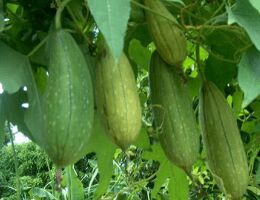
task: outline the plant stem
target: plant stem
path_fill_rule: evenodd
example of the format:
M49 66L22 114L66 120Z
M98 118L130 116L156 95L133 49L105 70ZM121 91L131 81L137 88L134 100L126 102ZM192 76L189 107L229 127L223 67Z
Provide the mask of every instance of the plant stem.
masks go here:
M213 21L215 16L222 10L226 3L227 2L223 1L213 14L208 21L205 22L204 25L210 24L211 21Z
M76 19L76 18L70 8L67 8L68 11L72 19L75 24L76 28L75 26L76 29L84 39L87 44L90 45L91 45L92 42L91 41L84 33L82 29L79 25L79 24Z
M61 19L61 15L63 11L66 6L71 0L66 0L62 2L61 3L58 9L57 10L55 18L55 25L56 29L60 29L62 28Z
M14 141L11 129L11 125L9 121L8 123L8 128L11 140L11 143L13 152L14 160L15 169L16 179L17 195L17 199L20 200L21 200L21 186L19 174L18 167L18 159L17 154L15 148Z
M203 72L202 71L202 67L200 57L200 45L198 44L196 44L196 60L199 74L203 82L206 82L206 79Z

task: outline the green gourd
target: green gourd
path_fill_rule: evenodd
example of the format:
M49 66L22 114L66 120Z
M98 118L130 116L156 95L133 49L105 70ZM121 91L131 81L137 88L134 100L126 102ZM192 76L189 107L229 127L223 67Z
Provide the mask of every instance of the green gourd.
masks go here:
M43 111L44 137L46 141L42 143L44 148L52 160L57 166L62 167L74 163L84 156L86 152L85 150L92 130L94 115L93 89L89 70L84 57L79 47L71 35L63 29L53 32L48 42L49 52L48 78L46 87L43 95L41 99L42 111Z
M192 102L188 94L188 91L185 83L177 69L172 67L165 63L158 53L154 51L150 63L149 75L151 94L152 105L156 127L162 129L159 135L162 148L169 160L189 173L193 164L196 160L198 156L200 144L198 126L196 122L194 112L192 108Z
M135 80L135 77L128 59L123 52L120 58L116 61L107 47L104 46L102 55L98 58L97 64L95 84L96 88L96 101L97 109L99 112L107 134L112 140L116 144L124 150L131 144L133 143L139 134L141 126L141 109L137 87Z
M203 142L205 146L205 150L207 155L207 163L218 185L227 195L232 197L232 199L241 199L247 188L249 177L249 172L247 163L247 159L237 124L231 109L221 91L211 82L208 81L203 83L201 90L199 108L199 119L202 130Z
M144 0L144 5L152 10L145 10L146 18L147 23L150 34L157 48L158 52L165 62L173 66L179 67L182 63L186 57L187 52L186 45L186 39L183 32L175 25L176 20L173 16L167 9L160 0Z

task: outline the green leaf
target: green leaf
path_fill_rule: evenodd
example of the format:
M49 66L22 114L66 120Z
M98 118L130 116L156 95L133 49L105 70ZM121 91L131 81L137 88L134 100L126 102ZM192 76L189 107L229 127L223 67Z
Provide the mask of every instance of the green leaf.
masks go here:
M254 9L257 9L260 14L260 1L258 0L249 0L249 1L252 5L252 6L256 8Z
M100 197L102 195L106 192L110 182L113 172L113 162L114 154L116 150L116 145L111 142L107 136L104 131L104 129L99 118L98 114L95 114L95 118L93 132L91 136L89 141L89 145L86 151L89 153L95 152L96 153L100 178L99 184L96 191L95 190L95 195L96 197Z
M7 120L13 124L18 126L18 130L20 131L29 137L31 137L31 134L26 125L24 122L25 109L26 108L22 107L22 104L27 102L26 93L21 88L19 91L12 94L4 93L3 94L3 98L4 112L6 120Z
M25 71L29 63L25 56L15 51L2 42L0 40L0 81L2 84L4 88L4 90L10 92L8 93L13 93L19 90L19 88L25 85L26 85L27 75L26 77Z
M155 198L156 198L158 193L159 193L160 189L162 186L170 176L171 166L168 160L166 158L165 160L160 162L160 166L157 172L156 173L156 178L154 182L154 187L151 193L152 197ZM170 190L170 188L167 189Z
M201 85L201 79L197 78L189 78L188 81L188 89L191 100L192 99L196 96L198 96Z
M70 200L84 200L84 190L82 182L81 182L77 176L75 169L70 165L71 166L66 167L66 177L68 177L67 180L67 185L69 192L68 192Z
M124 44L124 38L127 27L127 23L130 15L131 6L130 4L130 0L98 0L100 1L94 0L88 0L88 5L93 16L99 28L103 34L110 49L113 55L116 59L119 58L122 52Z
M227 8L228 14L228 24L237 23L244 28L247 32L250 38L255 45L258 50L260 51L260 13L251 5L249 1L241 0L237 0L237 2L234 6Z
M184 171L176 166L173 165L166 157L162 149L160 144L154 144L152 147L152 151L145 151L142 155L143 158L149 160L155 160L160 162L160 164L159 168L156 173L156 177L154 183L154 187L152 191L152 198L156 198L157 194L160 190L161 187L165 182L168 177L170 180L168 187L169 197L169 199L176 200L188 199L188 193L189 195L188 186L188 182L187 177Z
M37 50L31 57L30 55L30 60L35 63L40 65L47 66L48 64L48 56L46 52L46 45L44 45L40 47L39 50Z
M156 178L154 182L154 187L152 191L152 198L156 198L157 194L160 190L161 186L165 183L166 179L169 178L170 175L171 165L167 158L166 157L160 145L161 144L154 144L152 147L152 151L147 151L143 152L142 157L147 160L153 160L161 162L159 168L156 173Z
M238 75L238 82L240 86L244 93L244 99L242 107L244 108L245 107L253 101L260 93L260 52L258 51L254 48L250 48L247 52L244 53L242 58L239 64Z
M210 57L206 60L205 74L207 79L213 82L223 91L227 84L232 81L233 78L236 74L236 66L235 64L226 62L219 60L212 56L208 56Z
M236 116L238 117L242 107L243 97L243 92L240 90L238 90L233 94L232 99L233 111L235 115Z
M42 67L37 67L35 75L35 80L37 84L38 92L39 94L43 94L44 93L48 78L47 71Z
M252 133L255 132L256 125L255 121L247 121L243 123L241 129L243 131L248 133Z
M150 59L151 57L151 53L148 48L144 47L139 40L134 39L130 41L128 52L129 52L129 56L139 67L144 68L147 70L148 70L147 67L149 64Z
M217 29L209 30L211 31L205 30L205 33L204 31L206 41L205 42L211 47L211 51L216 57L216 59L223 61L223 59L227 59L231 60L236 63L238 59L240 59L241 52L243 52L245 48L252 44L246 33L242 29L242 28L231 26L228 27L225 27Z
M253 102L251 106L254 111L254 116L259 119L258 120L260 119L260 101L255 101L257 102Z
M35 187L33 188L29 191L30 197L37 198L42 198L40 199L45 198L46 198L50 200L52 200L56 199L53 195L46 190L41 188Z
M25 113L24 120L29 130L33 134L29 134L30 138L31 139L39 144L44 144L45 139L43 136L42 131L44 131L42 122L42 118L43 114L42 113L40 99L31 66L27 57L12 49L0 41L0 82L3 83L5 91L10 92L8 93L13 93L19 90L22 86L26 86L27 88L28 97L29 109L27 109Z
M148 46L151 42L152 40L148 30L147 24L143 23L139 24L134 25L136 26L129 26L127 30L127 33L125 37L125 42L126 44L130 43L132 39L136 39L139 40L143 47L144 46Z
M174 165L172 165L171 173L173 178L170 179L169 186L169 199L176 200L184 200L189 199L189 185L186 173L181 169Z
M136 146L143 149L149 149L150 147L150 143L146 128L143 126L140 131L140 133L134 144Z

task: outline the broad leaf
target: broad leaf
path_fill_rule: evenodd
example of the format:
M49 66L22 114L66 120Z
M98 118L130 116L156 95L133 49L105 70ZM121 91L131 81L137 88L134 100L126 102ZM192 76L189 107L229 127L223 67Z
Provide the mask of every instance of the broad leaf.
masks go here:
M159 144L156 144L152 146L152 151L145 151L142 156L144 159L151 160L159 161L160 163L159 169L157 170L156 174L156 178L154 182L154 187L152 191L152 197L155 198L156 198L157 194L160 190L161 186L165 183L166 179L170 177L171 175L170 173L171 169L171 165L167 158L166 158L164 153Z
M13 124L18 126L18 130L27 135L30 137L30 132L24 122L25 109L22 105L27 102L26 93L21 88L19 91L12 94L9 94L5 92L2 95L3 102L4 108L3 106L4 112L4 116L7 121Z
M89 141L89 145L86 151L89 153L95 152L97 157L100 179L98 187L95 193L95 197L99 197L105 193L106 193L108 187L113 173L113 162L114 154L116 149L116 145L111 142L105 133L97 113L96 115L95 113L95 118L93 132L91 136Z
M238 117L242 107L243 99L243 92L240 90L236 90L238 91L235 91L232 97L232 106L234 114L234 115Z
M199 91L201 86L201 79L197 78L189 78L188 83L188 89L191 100L192 99L197 96L199 95Z
M255 49L256 48L251 48L245 53L244 54L239 64L238 75L238 82L240 86L244 93L244 100L242 105L243 109L245 107L253 101L260 93L260 52Z
M119 58L122 52L124 44L124 38L127 26L127 24L130 14L131 7L130 4L130 0L94 0L88 0L88 5L93 16L99 28L103 34L110 49L113 55L116 59Z
M129 52L129 56L139 67L144 68L147 70L148 70L147 67L149 64L150 59L151 57L151 53L148 48L147 48L143 46L142 45L139 40L134 39L130 41L128 52Z
M237 62L237 60L241 58L240 57L241 51L243 51L245 47L250 46L251 42L247 35L242 29L242 28L232 26L230 27L225 27L217 29L210 30L210 31L206 30L204 33L207 45L209 45L211 48L210 56L215 56L215 58L221 61L225 59L229 59L230 61Z
M141 129L138 137L134 143L134 145L140 148L145 149L149 149L150 147L150 143L146 128L143 126Z
M89 145L86 151L89 153L95 152L97 157L97 161L99 172L99 183L97 188L95 192L95 196L98 198L104 194L106 192L111 180L113 172L113 162L115 151L116 153L117 146L113 143L110 140L107 136L99 118L98 114L96 112L95 117L95 121L94 125L93 132L89 141ZM147 135L146 131L143 127L140 134L135 143L136 146L144 148L149 148L149 139Z
M44 189L36 187L32 188L29 192L31 198L32 197L38 199L47 198L48 200L52 200L56 199L51 193Z
M249 0L249 1L252 5L252 6L256 8L254 9L257 9L260 14L260 1L258 0Z
M209 57L206 62L205 73L206 76L208 80L210 80L216 84L221 90L224 90L225 86L231 81L236 74L236 65L232 63L230 63L219 60L212 56L209 56Z
M0 82L3 84L4 90L10 92L8 93L13 93L19 90L19 88L25 85L28 77L26 76L25 71L27 68L29 63L25 56L15 51L2 42L0 40Z
M171 165L172 168L171 169L172 177L174 177L170 179L169 186L169 199L175 200L184 199L189 199L189 186L187 176L185 172L181 169L175 166L176 165Z
M254 111L254 115L260 122L260 101L255 101L257 102L253 102L251 105L251 106Z
M165 182L168 177L170 179L168 187L169 195L169 199L175 200L184 199L188 199L188 193L189 195L188 186L188 180L186 175L184 171L171 163L170 162L166 157L160 145L161 144L156 144L152 146L152 150L151 152L145 151L142 156L144 159L151 160L155 160L160 162L160 166L157 172L156 173L156 178L154 182L154 187L152 191L152 197L155 198L161 187Z
M241 0L237 0L237 3L231 8L227 8L228 14L228 23L231 24L236 22L246 30L250 38L260 52L260 13L251 5L249 1Z
M131 39L135 39L139 40L143 47L144 46L148 46L151 42L152 40L148 30L147 24L145 24L141 23L143 24L138 24L134 26L130 26L128 27L127 32L125 38L125 43L126 45L130 43L133 40Z
M47 66L48 64L48 56L46 52L46 45L43 45L42 47L31 56L30 57L30 61L34 62L35 63L40 65Z
M68 191L69 197L69 199L72 200L84 200L84 190L83 185L79 178L78 178L75 170L71 165L67 167L66 168L67 185L69 192Z
M25 122L29 130L33 134L29 134L30 139L31 139L39 144L44 144L45 140L42 133L43 130L42 119L43 114L42 113L40 104L40 100L37 88L31 66L27 57L12 49L0 41L0 82L3 83L5 91L10 92L8 93L13 93L19 90L23 86L27 86L28 99L29 107L26 111L25 116Z

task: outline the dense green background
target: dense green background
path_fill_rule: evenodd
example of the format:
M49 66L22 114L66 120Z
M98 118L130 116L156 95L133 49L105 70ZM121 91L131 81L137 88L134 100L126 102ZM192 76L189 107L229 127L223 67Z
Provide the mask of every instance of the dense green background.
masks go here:
M63 170L62 193L58 193L55 189L55 175L56 169L43 151L33 143L12 146L12 140L10 128L14 125L18 126L19 131L30 137L30 133L27 124L37 124L37 118L25 117L29 109L21 105L36 98L37 92L41 93L44 89L47 78L46 73L47 68L45 46L49 33L52 29L56 11L64 1L58 0L0 0L0 82L3 86L5 92L0 95L0 141L2 145L0 156L0 199L38 199L91 199L95 198L108 199L187 199L188 194L193 199L223 199L224 196L215 184L205 162L205 152L201 146L200 158L194 165L192 172L193 181L189 180L183 172L167 160L159 144L151 113L151 103L149 94L148 75L148 68L151 55L155 48L148 31L143 11L144 7L141 0L71 0L63 12L62 19L62 26L70 31L82 49L91 70L95 67L96 44L104 37L114 56L118 58L123 49L127 55L136 75L143 112L143 125L140 136L134 145L124 153L108 140L99 124L95 128L89 143L88 154L74 165ZM198 96L201 81L198 73L197 62L201 62L203 72L208 80L213 81L221 90L232 108L238 124L247 155L250 172L250 181L244 199L256 200L260 199L260 61L260 2L255 0L168 0L163 2L176 18L188 41L188 55L183 65L183 69L188 78L189 91L193 101L194 112L197 116ZM196 57L196 46L200 53L200 58ZM27 90L23 90L23 86L27 86Z

